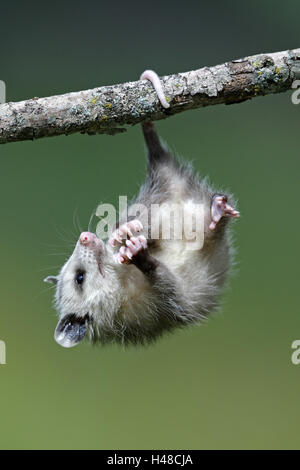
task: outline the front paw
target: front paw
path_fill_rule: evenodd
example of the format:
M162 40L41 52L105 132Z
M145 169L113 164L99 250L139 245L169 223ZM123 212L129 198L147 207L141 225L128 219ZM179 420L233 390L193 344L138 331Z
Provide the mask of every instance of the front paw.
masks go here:
M147 249L147 239L141 235L137 237L130 237L127 241L126 239L125 245L122 245L119 250L114 256L116 261L120 264L127 264L133 262L137 256Z
M121 225L120 227L113 232L109 240L109 244L115 248L118 244L122 244L114 256L116 262L120 264L127 264L134 261L135 257L143 251L147 249L147 241L145 237L141 235L139 236L134 236L134 232L140 232L143 228L142 224L139 220L135 219L133 220Z
M119 243L124 243L127 238L133 237L133 232L139 232L143 229L143 225L142 224L139 220L135 219L133 220L125 223L120 226L119 228L114 231L108 241L111 246L114 247Z

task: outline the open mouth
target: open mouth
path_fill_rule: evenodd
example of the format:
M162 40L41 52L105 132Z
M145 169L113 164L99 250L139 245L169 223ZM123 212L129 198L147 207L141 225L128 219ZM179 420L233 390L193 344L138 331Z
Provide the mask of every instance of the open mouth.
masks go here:
M90 318L88 314L82 317L78 316L75 314L69 314L62 318L59 322L55 331L55 335L54 336L57 343L66 348L70 348L77 345L78 343L82 341L86 334L87 333L90 320Z

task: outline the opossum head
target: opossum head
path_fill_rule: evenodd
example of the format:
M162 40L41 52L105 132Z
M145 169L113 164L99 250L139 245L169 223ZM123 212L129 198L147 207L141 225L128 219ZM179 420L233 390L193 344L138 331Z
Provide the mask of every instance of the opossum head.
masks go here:
M59 321L55 331L55 339L61 346L70 347L77 345L83 339L90 328L92 328L94 314L98 312L102 297L105 290L105 271L104 267L106 255L106 248L104 243L95 234L88 232L83 232L80 236L73 253L61 270L58 276L50 276L45 279L46 282L50 282L56 284L56 307L59 313Z

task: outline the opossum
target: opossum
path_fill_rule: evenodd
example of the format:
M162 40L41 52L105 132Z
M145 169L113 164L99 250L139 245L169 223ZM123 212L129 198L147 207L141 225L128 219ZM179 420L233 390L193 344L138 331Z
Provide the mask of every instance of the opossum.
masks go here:
M186 325L200 322L219 306L220 295L232 263L233 254L229 220L239 216L239 212L233 208L235 204L232 196L217 191L208 184L206 179L200 179L189 163L183 163L162 144L152 122L143 122L142 127L148 153L147 178L126 214L120 214L117 226L106 242L93 233L85 231L81 234L72 254L57 276L49 276L44 281L56 284L55 304L59 314L59 320L55 332L55 339L61 346L70 347L77 345L87 336L94 343L146 344L155 340L164 333ZM147 79L152 82L163 107L169 107L159 78L155 72L147 70L141 75L141 79ZM197 239L192 241L182 226L183 214L189 216L189 226ZM163 223L166 219L171 224L171 219L176 221L166 238L163 233ZM176 219L166 212L169 206L179 208L180 217ZM127 217L132 207L139 207L138 216ZM201 214L200 223L195 222L197 214ZM151 210L155 212L155 217L149 217Z

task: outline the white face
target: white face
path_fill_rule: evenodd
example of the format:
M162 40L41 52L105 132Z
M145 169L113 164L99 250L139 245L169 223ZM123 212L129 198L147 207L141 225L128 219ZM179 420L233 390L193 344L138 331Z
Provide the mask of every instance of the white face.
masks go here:
M105 244L93 234L89 232L83 232L80 236L73 253L63 267L58 277L50 277L45 280L57 283L56 294L56 306L60 316L60 320L57 326L55 334L55 338L58 343L65 347L70 347L79 343L84 337L88 329L91 318L91 314L97 306L101 300L101 290L104 279L103 259L105 254Z

